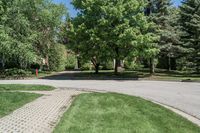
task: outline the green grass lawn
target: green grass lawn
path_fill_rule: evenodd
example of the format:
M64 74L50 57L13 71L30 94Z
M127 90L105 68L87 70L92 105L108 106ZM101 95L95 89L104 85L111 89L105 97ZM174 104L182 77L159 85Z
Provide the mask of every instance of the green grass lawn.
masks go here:
M37 94L29 93L16 92L20 90L23 91L49 91L55 89L54 87L41 85L31 85L13 84L0 84L0 117L2 117L10 113L18 108L19 108L27 103L31 102L32 101L41 96L42 95ZM15 92L8 92L10 91L17 91Z
M150 75L148 71L148 70L139 71L135 71L139 77L140 79L153 80L160 80L175 81L179 81L191 79L189 80L194 81L198 81L199 83L200 79L200 74L188 73L186 72L172 71L169 72L165 70L157 69L155 74L154 75Z
M91 93L89 94L82 94L77 97L70 108L64 115L61 119L60 123L57 126L54 131L54 133L65 133L63 132L70 133L200 133L200 128L194 124L178 115L165 108L148 101L142 99L137 97L130 96L118 94L108 93L104 94L98 93Z
M42 85L29 85L15 84L9 84L11 85L5 84L0 84L0 91L15 91L19 90L32 91L38 91L36 90L41 91L49 91L55 89L55 87Z
M42 95L29 93L15 92L0 92L0 117L2 117L9 114L10 113L20 107L34 100L40 96Z

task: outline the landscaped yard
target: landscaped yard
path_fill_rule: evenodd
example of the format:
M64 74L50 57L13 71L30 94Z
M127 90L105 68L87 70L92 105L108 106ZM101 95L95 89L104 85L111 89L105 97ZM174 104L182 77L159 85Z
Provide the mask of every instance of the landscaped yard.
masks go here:
M16 84L11 85L3 84L4 85L0 85L0 117L7 115L18 108L19 108L27 103L31 102L32 101L41 96L42 95L37 94L29 93L18 92L17 91L21 90L31 91L38 90L52 90L56 88L50 86L36 85L14 85ZM8 91L10 91L16 91L17 92L10 92Z
M61 119L60 123L57 126L54 133L62 133L66 132L73 133L200 133L200 128L189 121L174 113L160 106L148 101L142 99L137 97L130 96L118 94L108 93L104 94L98 93L92 93L88 94L82 94L77 97L69 109L64 115Z

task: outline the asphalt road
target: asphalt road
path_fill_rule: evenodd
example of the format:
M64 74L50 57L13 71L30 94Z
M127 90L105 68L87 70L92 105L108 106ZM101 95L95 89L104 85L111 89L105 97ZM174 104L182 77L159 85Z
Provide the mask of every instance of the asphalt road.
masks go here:
M130 81L122 80L73 80L67 79L64 80L61 78L52 79L54 78L50 79L46 79L30 80L0 80L0 84L36 84L51 85L56 87L67 88L87 89L90 90L101 90L105 91L121 93L131 95L142 97L147 99L167 105L175 108L185 112L200 119L200 83L190 83L176 82L156 81L152 81L128 80Z

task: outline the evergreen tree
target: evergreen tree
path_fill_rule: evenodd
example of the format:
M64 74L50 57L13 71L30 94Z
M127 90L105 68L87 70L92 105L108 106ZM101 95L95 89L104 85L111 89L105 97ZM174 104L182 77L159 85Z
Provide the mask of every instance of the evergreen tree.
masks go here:
M183 33L181 37L181 38L183 41L183 43L184 47L188 49L189 51L187 58L189 62L192 62L192 66L198 71L196 72L200 72L200 0L184 0L183 3L183 4L180 9L181 10L180 14L181 14L180 22Z
M158 27L157 33L160 37L160 41L159 39L158 43L160 50L159 58L162 58L159 60L165 60L168 70L171 70L172 65L171 67L172 61L170 60L177 58L183 50L181 46L180 37L180 29L178 23L179 13L177 8L172 7L171 1L169 0L149 0L149 3L147 13L149 13L152 20L156 23ZM160 67L164 67L165 62L160 65L162 66Z

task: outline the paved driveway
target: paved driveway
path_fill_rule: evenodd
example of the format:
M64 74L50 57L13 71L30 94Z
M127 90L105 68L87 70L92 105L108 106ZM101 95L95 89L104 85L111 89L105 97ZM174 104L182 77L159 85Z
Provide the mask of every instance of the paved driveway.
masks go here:
M130 95L139 96L145 98L165 104L176 108L196 117L200 120L200 83L189 83L175 82L153 81L132 81L110 80L61 80L55 79L57 80L49 79L40 79L38 80L0 80L0 84L38 84L51 85L56 87L73 88L83 88L92 90L93 89L98 90L102 90L114 92L127 94Z

